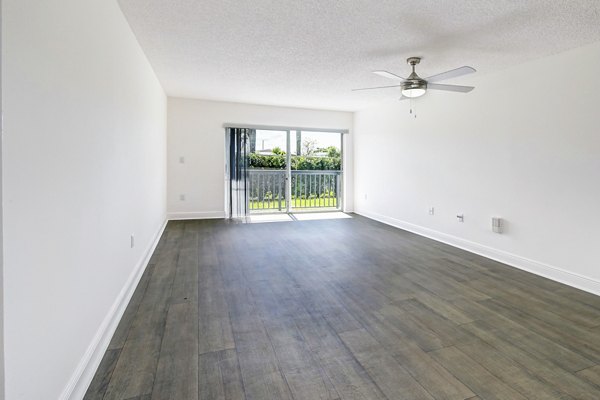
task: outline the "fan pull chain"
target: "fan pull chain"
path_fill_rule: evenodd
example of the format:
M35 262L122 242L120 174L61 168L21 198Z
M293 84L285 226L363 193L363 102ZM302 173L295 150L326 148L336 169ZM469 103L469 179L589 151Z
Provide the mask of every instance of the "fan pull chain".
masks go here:
M413 102L412 98L409 99L410 107L410 114L411 114L415 117L413 118L417 118L416 109L413 113Z

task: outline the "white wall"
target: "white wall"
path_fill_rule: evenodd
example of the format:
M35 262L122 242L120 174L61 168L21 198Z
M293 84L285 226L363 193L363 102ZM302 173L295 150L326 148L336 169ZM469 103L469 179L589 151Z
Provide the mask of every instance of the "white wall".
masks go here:
M177 98L169 98L168 103L168 208L169 216L173 218L200 218L223 217L225 210L225 136L224 123L234 123L258 125L300 127L307 128L352 129L353 113L257 105ZM352 132L344 137L345 189L347 193L345 207L348 211L353 209L352 198ZM185 194L185 201L180 200L180 194ZM184 157L185 163L179 163L180 157Z
M3 111L2 102L2 64L0 61L0 399L4 399L5 393L4 344L4 278L3 236L2 205L3 204L2 197L2 137L3 133L2 115ZM2 1L0 0L0 54L2 49Z
M359 213L454 244L564 282L600 294L600 270L597 259L597 248L600 241L600 217L596 209L600 203L600 78L600 42L593 45L517 66L495 74L465 78L462 82L475 83L476 89L468 95L432 92L416 101L417 118L411 118L407 103L396 102L355 113L355 208ZM507 219L507 231L504 235L491 233L491 216L499 216ZM456 216L464 212L466 222L458 224ZM428 216L429 206L435 206L435 216Z
M128 285L134 282L148 250L166 218L166 97L120 10L115 0L3 0L2 92L4 111L4 207L6 390L8 400L65 399L74 388L73 398L80 398L106 342L103 329L110 331L111 316L126 300ZM130 234L135 234L136 246L130 249Z

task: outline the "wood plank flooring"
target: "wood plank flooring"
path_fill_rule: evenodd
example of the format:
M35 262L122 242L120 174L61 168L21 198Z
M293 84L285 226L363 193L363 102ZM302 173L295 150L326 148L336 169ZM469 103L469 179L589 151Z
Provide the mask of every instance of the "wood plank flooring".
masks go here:
M600 399L600 298L497 262L354 215L352 219L254 224L241 224L223 220L170 221L125 313L84 399L221 400L457 399Z

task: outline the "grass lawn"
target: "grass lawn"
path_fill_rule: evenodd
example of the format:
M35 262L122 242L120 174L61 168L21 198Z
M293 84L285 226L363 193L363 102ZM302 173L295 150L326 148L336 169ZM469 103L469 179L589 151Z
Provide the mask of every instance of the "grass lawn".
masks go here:
M293 198L291 203L292 208L337 208L337 200L334 198L321 198L305 199ZM266 201L250 201L249 204L250 210L272 209L279 210L279 201ZM281 207L284 211L286 207L286 201L282 199L281 203Z

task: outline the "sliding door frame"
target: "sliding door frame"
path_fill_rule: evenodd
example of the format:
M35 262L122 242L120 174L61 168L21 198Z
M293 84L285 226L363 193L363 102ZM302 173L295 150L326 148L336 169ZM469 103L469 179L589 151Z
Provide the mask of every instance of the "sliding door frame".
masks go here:
M237 128L248 129L286 132L286 165L285 186L286 208L283 213L324 213L344 210L345 197L344 182L345 176L344 135L349 133L349 129L314 128L279 126L258 125L231 123L222 124L225 129L226 143L225 184L225 198L226 218L231 217L228 210L230 209L229 179L231 167L227 147L228 140L227 136L227 128ZM336 133L340 135L340 156L341 160L340 167L340 171L339 188L337 188L339 195L340 204L337 205L337 210L321 210L317 209L295 210L292 206L291 186L292 182L291 171L291 131L297 135L300 131L312 132ZM250 209L248 203L247 208L248 215L250 215ZM273 212L273 214L279 214L283 212Z
M286 202L286 213L289 214L292 208L291 206L292 202L291 191L291 150L290 152L291 144L291 130L288 129L286 132L286 175L285 180Z

